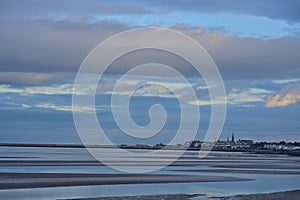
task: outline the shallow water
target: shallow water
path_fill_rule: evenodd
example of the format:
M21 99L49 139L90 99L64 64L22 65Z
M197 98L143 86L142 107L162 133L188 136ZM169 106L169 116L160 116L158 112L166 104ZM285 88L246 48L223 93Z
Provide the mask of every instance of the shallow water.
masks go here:
M225 196L235 194L244 194L283 191L296 189L300 189L300 175L272 174L254 174L233 173L193 172L188 172L187 170L233 169L246 170L252 170L257 169L265 170L290 171L299 172L300 158L281 155L260 155L231 152L211 152L205 159L199 160L197 152L186 152L180 160L185 162L186 160L199 162L199 165L193 166L169 166L152 173L161 174L182 174L195 175L218 176L224 176L254 179L250 181L224 182L182 183L156 184L137 184L86 186L56 187L48 188L20 189L0 190L0 199L42 199L50 199L67 198L113 196L147 195L160 194L172 194L185 193L189 194L200 193L211 195L220 195ZM0 147L1 156L0 162L5 162L18 160L53 161L93 161L94 159L85 149L63 148L51 148L7 147ZM11 166L0 166L0 173L84 173L107 174L118 174L119 172L106 166ZM103 149L102 153L109 159L111 157L117 158L119 156L111 149ZM175 153L172 151L164 151L164 157L154 158L161 160L167 160ZM141 160L141 158L126 158L126 161L131 160ZM238 165L252 166L247 168L237 168ZM218 167L220 165L229 165L226 168ZM172 171L174 170L184 170L186 171ZM138 166L142 168L148 166Z

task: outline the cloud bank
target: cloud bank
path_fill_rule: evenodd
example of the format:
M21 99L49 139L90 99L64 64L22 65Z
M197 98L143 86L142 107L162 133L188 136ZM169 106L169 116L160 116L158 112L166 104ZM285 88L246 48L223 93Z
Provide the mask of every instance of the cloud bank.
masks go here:
M64 21L0 21L0 25L2 29L0 33L0 71L5 72L34 72L38 73L61 72L76 72L84 58L97 44L113 34L131 28L124 24L106 21L101 21L93 24L88 23ZM215 32L207 32L203 27L190 27L183 24L179 24L170 28L172 28L187 34L204 46L215 61L224 78L233 79L275 79L296 78L300 78L300 59L296 52L300 52L300 38L288 37L268 40L249 38L240 38L236 36L228 36L224 34ZM119 65L113 73L123 73L124 66L131 66L133 61L144 63L147 57L139 57L138 53L136 56L132 55L131 59L124 60L122 64L118 63ZM169 58L168 63L176 65L187 73L194 73L189 69L184 62L172 62ZM160 55L162 60L168 58L158 54L150 55L158 59Z
M290 85L281 90L280 92L272 95L268 97L266 104L266 107L283 107L287 106L291 104L296 104L294 103L300 102L300 84L296 84L294 85Z

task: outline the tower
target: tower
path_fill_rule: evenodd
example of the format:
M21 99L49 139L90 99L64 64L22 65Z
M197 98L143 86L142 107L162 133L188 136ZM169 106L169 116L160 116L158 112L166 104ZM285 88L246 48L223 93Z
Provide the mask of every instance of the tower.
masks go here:
M232 131L232 135L231 140L233 142L235 142L234 133Z

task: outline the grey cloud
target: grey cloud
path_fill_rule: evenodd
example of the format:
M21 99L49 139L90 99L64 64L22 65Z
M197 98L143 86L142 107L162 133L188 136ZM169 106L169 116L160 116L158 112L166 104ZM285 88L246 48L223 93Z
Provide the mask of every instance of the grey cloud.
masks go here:
M120 23L104 21L92 23L44 20L46 21L0 21L1 30L0 35L0 71L5 72L39 72L43 73L68 71L71 72L76 72L83 60L92 49L100 42L112 35L130 28L126 25ZM241 38L234 36L228 36L220 33L212 32L207 32L201 27L188 27L184 25L178 25L171 28L187 34L196 40L205 47L216 63L225 79L279 79L300 78L300 60L297 54L300 50L300 39L295 37L288 37L268 40L249 38ZM143 64L153 61L153 57L158 63L167 64L173 66L181 72L190 75L195 72L185 61L180 60L172 55L155 51L157 52L139 52L131 54L126 58L121 58L115 62L110 72L115 73L121 73L138 64Z
M74 73L40 73L20 72L0 72L0 84L7 85L22 85L20 86L29 85L40 85L56 83L62 83L66 82L71 81L74 79L75 75Z
M197 35L191 35L204 46L210 54L216 63L223 75L224 76L231 79L272 79L277 78L281 79L288 78L296 78L300 77L300 60L296 53L300 51L300 42L299 38L288 37L276 39L268 40L249 38L240 38L233 36L227 36L216 33L211 34Z
M251 38L241 38L234 36L228 36L224 34L213 32L206 32L202 27L188 27L183 25L179 25L172 28L189 35L201 44L208 52L216 63L224 79L247 79L251 80L256 79L275 79L296 78L300 78L300 60L296 53L300 51L300 38L290 37L266 40ZM170 53L156 50L141 50L143 51L132 52L116 60L109 69L111 73L123 73L130 69L132 66L136 66L141 64L155 62L171 66L187 76L193 76L196 72L190 64L181 58ZM188 44L183 44L173 38L169 38L169 41L161 41L162 44L175 41L174 45L182 47ZM124 41L124 44L117 44L120 48L124 45L131 45ZM191 48L186 51L190 51L191 55L195 54ZM146 32L144 37L147 37Z
M14 17L31 18L37 18L53 16L59 17L70 16L74 17L78 16L93 15L123 14L142 14L155 13L155 11L148 8L143 7L132 4L111 3L111 1L101 0L103 1L91 0L84 1L78 0L46 0L42 1L36 0L2 0L0 3L0 16L6 18Z
M0 71L42 72L65 71L73 71L79 68L82 61L92 48L100 42L111 35L127 29L127 26L119 23L102 21L96 23L90 24L80 22L60 21L45 20L43 21L15 21L0 21L1 32L0 33L0 40L1 44L0 49Z

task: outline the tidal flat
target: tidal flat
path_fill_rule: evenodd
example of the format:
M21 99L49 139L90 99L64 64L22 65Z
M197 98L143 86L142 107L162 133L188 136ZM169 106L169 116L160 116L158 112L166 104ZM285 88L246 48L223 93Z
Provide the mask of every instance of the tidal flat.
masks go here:
M300 158L286 155L278 155L254 154L242 152L211 152L204 158L198 158L198 152L186 152L178 159L170 165L165 165L178 154L171 150L165 150L161 156L153 157L126 157L119 155L111 149L99 149L99 153L105 158L105 164L96 160L83 148L60 148L38 147L0 147L1 152L0 165L0 197L6 199L101 199L105 200L114 199L208 199L214 198L227 199L269 199L271 193L273 199L284 196L284 200L299 194L300 182ZM157 166L159 170L147 173L126 173L115 170L118 165L131 170L140 169L147 169L152 166ZM264 196L248 196L260 194ZM298 190L291 192L286 191Z

